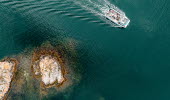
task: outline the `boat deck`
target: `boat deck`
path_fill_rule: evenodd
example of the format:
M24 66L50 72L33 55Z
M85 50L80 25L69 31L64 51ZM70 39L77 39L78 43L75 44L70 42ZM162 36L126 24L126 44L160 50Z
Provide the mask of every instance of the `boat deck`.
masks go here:
M119 27L124 27L125 29L128 25L130 21L125 15L124 13L121 13L113 9L108 9L110 10L105 11L105 16L110 20L117 24Z

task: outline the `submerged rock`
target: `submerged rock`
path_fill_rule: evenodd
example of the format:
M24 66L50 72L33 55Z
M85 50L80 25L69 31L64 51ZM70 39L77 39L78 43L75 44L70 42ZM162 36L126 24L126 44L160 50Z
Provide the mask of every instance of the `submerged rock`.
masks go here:
M17 63L16 60L12 59L6 59L2 61L0 61L0 100L3 100L7 94L10 88L12 80L13 80L15 71L16 71L16 67Z
M36 58L36 59L37 60L33 61L33 65L32 68L33 72L36 77L40 77L42 82L45 87L50 87L54 85L62 85L65 80L64 75L64 70L62 65L59 59L56 54L54 55L46 54L44 55L38 54L36 55L37 54L33 55L37 57L33 57Z

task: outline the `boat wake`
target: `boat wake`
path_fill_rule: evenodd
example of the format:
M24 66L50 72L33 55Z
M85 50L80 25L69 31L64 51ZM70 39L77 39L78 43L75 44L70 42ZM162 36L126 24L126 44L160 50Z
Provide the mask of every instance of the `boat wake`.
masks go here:
M114 5L109 2L110 1L104 0L99 0L95 1L89 0L68 0L74 2L74 4L78 5L79 6L84 10L88 11L89 12L101 20L102 20L102 24L101 22L100 25L108 25L112 27L120 27L105 18L105 13L104 15L103 10L105 10L111 8L115 8L119 10L120 12L125 13L120 10ZM90 21L93 22L99 22L97 21Z
M117 27L117 25L110 21L111 20L106 19L105 14L104 15L103 11L110 8L115 8L117 7L109 2L110 1L104 0L98 0L94 1L90 0L64 0L66 1L60 0L41 0L39 1L35 0L21 1L15 0L17 1L3 0L1 2L0 0L0 4L4 6L10 7L15 11L22 14L23 16L27 16L31 14L37 16L38 13L44 15L52 17L54 17L59 14L61 15L68 16L74 18L80 18L81 20L85 20L91 23L96 23L100 25L107 25L111 27ZM96 17L94 18L92 18L88 16L91 15ZM80 12L80 15L78 15L74 12Z

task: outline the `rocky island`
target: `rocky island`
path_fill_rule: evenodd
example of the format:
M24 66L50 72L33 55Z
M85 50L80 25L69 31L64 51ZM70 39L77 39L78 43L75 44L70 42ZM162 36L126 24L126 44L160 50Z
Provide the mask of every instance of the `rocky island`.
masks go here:
M6 99L4 98L6 97L11 86L11 83L14 77L14 75L16 71L17 61L14 59L13 59L7 58L9 59L5 59L1 61L0 62L0 100Z
M64 73L64 68L63 68L61 60L56 52L52 50L43 50L41 51L35 52L33 56L33 60L32 71L35 77L40 78L41 78L41 79L43 86L48 87L55 86L55 85L59 86L63 84L66 79L65 80Z

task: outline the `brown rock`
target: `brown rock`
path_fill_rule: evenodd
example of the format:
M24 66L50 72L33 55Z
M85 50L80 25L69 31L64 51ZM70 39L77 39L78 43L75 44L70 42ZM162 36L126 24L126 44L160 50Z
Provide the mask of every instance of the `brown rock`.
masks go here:
M1 71L0 76L0 100L2 100L6 97L4 96L7 96L9 90L11 85L12 79L13 81L15 70L16 72L16 65L18 64L16 60L15 59L11 59L9 58L7 59L2 60L4 61L0 61L0 73Z

